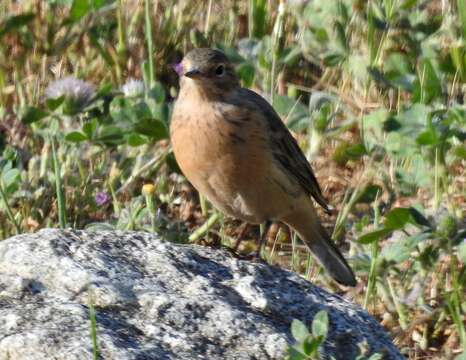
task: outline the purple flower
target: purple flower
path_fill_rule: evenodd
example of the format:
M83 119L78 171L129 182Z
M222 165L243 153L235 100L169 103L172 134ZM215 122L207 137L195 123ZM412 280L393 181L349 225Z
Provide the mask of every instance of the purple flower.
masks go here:
M105 192L98 192L95 196L95 201L97 205L98 206L102 206L106 204L110 201L110 196Z
M183 74L183 67L181 62L179 63L178 63L174 65L173 64L173 69L176 71L179 76L182 76Z
M45 94L47 98L57 98L63 96L73 102L78 108L82 108L88 105L95 93L95 89L93 85L85 81L70 76L53 81L46 89Z

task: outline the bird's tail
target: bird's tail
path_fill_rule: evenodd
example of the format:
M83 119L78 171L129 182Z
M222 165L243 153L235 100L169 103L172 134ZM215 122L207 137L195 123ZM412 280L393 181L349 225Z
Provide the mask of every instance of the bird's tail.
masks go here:
M305 239L303 239L306 244L317 258L319 262L325 269L333 279L343 285L350 286L356 286L356 281L355 276L351 268L341 253L332 241L325 230L320 224L318 229L316 229L314 238L309 241Z
M314 211L310 214L308 213L305 219L299 214L294 214L294 216L283 220L296 231L304 242L315 256L319 262L334 280L343 285L348 286L355 286L356 282L355 275L347 262L339 250L334 244L325 230L320 224Z

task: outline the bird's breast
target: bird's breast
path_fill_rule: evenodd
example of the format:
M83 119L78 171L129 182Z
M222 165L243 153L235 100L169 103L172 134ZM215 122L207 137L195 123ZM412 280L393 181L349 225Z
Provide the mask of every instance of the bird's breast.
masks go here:
M174 108L170 129L174 154L183 173L196 189L210 200L218 208L226 214L254 223L259 223L268 219L279 219L295 210L297 199L305 195L297 181L289 175L275 155L274 143L271 137L274 130L270 128L269 114L260 107L252 106L247 93L230 94L231 98L224 102L214 102L204 99L184 88Z
M264 151L265 144L256 123L248 121L245 117L230 111L220 110L218 105L206 107L183 104L176 104L171 121L171 138L174 154L183 173L198 191L204 194L213 204L224 212L235 217L248 218L248 210L243 199L245 192L257 192L255 189L265 177L266 168L270 166L270 160L263 156L269 152Z
M230 124L226 123L219 113L215 112L214 109L206 109L190 107L190 110L175 109L171 125L171 138L174 152L177 160L182 170L188 178L199 176L204 176L210 173L222 171L229 174L235 169L235 165L241 160L243 151L238 148L239 143L246 141Z

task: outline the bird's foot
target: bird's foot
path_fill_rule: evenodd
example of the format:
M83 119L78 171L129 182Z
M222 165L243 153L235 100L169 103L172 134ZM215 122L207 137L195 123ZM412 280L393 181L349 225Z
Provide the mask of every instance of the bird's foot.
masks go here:
M247 261L249 261L259 263L266 263L266 261L265 260L261 258L260 253L259 251L253 251L252 253L248 254L241 254L239 253L233 249L228 247L224 248L229 251L232 256L240 260Z
M266 260L261 257L260 252L261 251L255 251L251 253L246 255L243 255L241 259L242 260L248 261L256 263L261 263L265 264L267 263Z

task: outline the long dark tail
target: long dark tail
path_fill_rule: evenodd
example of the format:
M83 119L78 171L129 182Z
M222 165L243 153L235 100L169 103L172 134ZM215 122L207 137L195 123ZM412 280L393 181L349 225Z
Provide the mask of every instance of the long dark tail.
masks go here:
M338 249L334 244L325 230L320 224L318 217L313 208L309 207L306 211L297 211L281 219L294 229L315 256L319 262L325 269L333 279L343 285L350 286L355 286L356 282L355 275L345 259Z
M315 237L312 239L303 239L306 244L317 258L320 264L322 265L332 278L341 284L347 286L355 286L357 282L356 281L355 276L351 268L341 253L332 241L325 230L319 225L315 232Z

